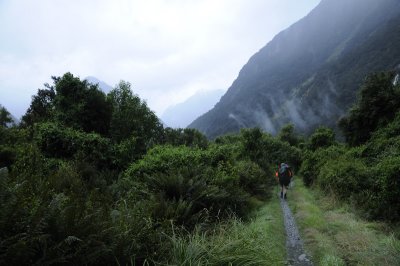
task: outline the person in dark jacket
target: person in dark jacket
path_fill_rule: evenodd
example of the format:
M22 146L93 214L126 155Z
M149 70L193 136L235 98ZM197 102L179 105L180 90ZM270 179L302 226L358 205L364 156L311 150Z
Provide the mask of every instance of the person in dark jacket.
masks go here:
M285 163L281 163L278 167L278 172L276 172L276 175L279 181L279 183L281 187L280 197L286 199L287 197L287 189L290 183L293 176L293 173L289 165Z

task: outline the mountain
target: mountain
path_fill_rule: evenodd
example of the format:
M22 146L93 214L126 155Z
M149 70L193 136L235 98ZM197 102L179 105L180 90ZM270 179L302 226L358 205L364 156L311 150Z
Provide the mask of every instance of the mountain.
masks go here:
M185 128L191 122L196 118L202 114L213 108L225 91L221 90L213 90L211 91L200 91L183 102L173 106L168 107L161 117L163 122L170 127L177 128Z
M368 73L392 69L400 64L400 0L322 0L318 6L302 19L277 35L264 47L249 59L248 63L242 68L237 78L214 108L193 121L188 127L197 128L211 138L230 132L237 132L240 128L258 126L269 132L274 134L285 124L292 122L300 132L309 133L318 125L336 126L336 122L355 101L358 88Z
M100 89L105 93L107 94L108 93L113 89L113 87L104 82L100 80L95 77L91 76L89 76L84 79L87 80L89 82L93 84L98 84Z

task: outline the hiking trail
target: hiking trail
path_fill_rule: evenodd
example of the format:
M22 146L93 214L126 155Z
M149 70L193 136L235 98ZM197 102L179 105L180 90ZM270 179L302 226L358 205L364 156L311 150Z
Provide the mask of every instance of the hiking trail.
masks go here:
M284 222L286 233L286 238L287 260L287 265L304 266L309 266L313 265L310 259L304 251L303 243L301 239L296 225L295 220L288 205L286 200L282 199L279 196L280 200L280 204L283 212L284 218Z

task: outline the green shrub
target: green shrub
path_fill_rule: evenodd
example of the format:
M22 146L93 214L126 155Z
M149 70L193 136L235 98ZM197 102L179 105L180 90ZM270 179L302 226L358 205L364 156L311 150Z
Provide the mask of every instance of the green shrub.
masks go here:
M362 160L348 156L341 156L341 157L329 160L323 165L319 172L317 179L318 184L321 189L327 192L332 192L342 199L349 199L360 191L369 187L370 178L369 177L369 170Z
M368 213L374 218L392 221L398 221L400 218L400 182L399 178L400 166L400 156L391 156L384 158L374 167L372 184L369 190L365 191L363 204Z
M278 137L279 140L284 141L288 143L292 146L298 146L301 140L301 139L297 134L296 136L294 125L290 123L282 127L279 132L277 137Z
M159 146L152 149L140 160L129 167L119 182L118 193L124 190L125 195L136 195L136 200L145 199L153 201L153 218L162 223L163 220L171 220L177 225L182 225L188 228L193 228L196 223L207 220L211 221L225 216L232 212L242 216L248 213L250 196L256 194L265 196L272 188L271 182L259 165L249 160L245 161L235 161L238 151L234 145L217 145L213 144L207 150L203 150L182 146L178 147L166 146Z
M0 145L0 168L7 167L9 167L15 162L16 158L16 153L15 148L10 148L12 147Z
M317 128L314 133L310 136L309 141L309 148L314 151L320 148L328 147L335 144L336 143L335 138L335 134L333 130L329 128L323 126L318 128Z
M190 147L195 147L199 148L206 149L208 145L208 141L206 137L206 136L196 129L190 128L186 128L184 129L180 128L176 129L170 128L169 127L164 129L164 137L163 135L164 140L163 143L176 146L184 145Z
M306 150L303 155L303 162L300 171L300 173L303 177L304 182L306 186L311 186L317 179L320 173L322 166L329 160L333 160L337 158L346 152L345 146L332 146L324 149L319 149L314 152L312 151Z
M276 138L270 135L266 134L263 137L261 145L257 148L261 150L262 156L257 158L255 162L259 164L266 172L270 171L271 164L275 166L283 162L288 163L292 168L295 172L300 167L301 163L301 151L297 148L292 146L288 143L284 141L281 141Z
M365 145L365 149L362 155L365 157L368 157L371 162L376 162L383 158L390 156L395 156L400 155L400 138L399 134L400 130L400 112L398 112L394 120L389 124L385 127L380 128L373 133L371 139Z
M140 182L131 181L134 185L129 188L137 191L132 194L143 194L141 196L153 201L153 209L152 214L155 219L161 223L165 220L172 221L177 225L182 225L189 229L193 228L196 223L209 221L224 217L231 212L235 212L239 215L243 215L247 213L249 195L239 186L239 176L229 171L223 166L213 168L202 165L194 165L191 167L185 166L160 172L149 174L144 174Z
M304 183L307 186L311 186L314 182L319 173L318 161L318 157L316 153L309 151L306 150L303 155L303 162L300 170L300 174L302 175Z
M157 146L152 149L140 160L130 166L124 174L125 177L129 177L131 179L136 179L140 180L146 175L151 175L155 173L165 173L169 171L174 169L178 169L182 167L194 165L199 165L203 159L201 150L197 149L192 149L188 147L184 146L175 147L166 145L168 146Z
M109 140L95 133L86 133L70 128L64 127L54 123L44 123L40 124L37 124L35 130L35 141L43 153L48 157L70 159L79 155L89 162L94 163L100 167L109 164L111 153L111 146Z
M365 143L369 140L372 134L378 129L387 126L394 118L396 114L400 109L400 85L393 85L394 72L382 72L380 73L373 73L367 77L359 92L359 97L357 102L350 110L348 115L340 120L339 123L348 144L355 146Z
M235 170L240 178L240 185L244 190L252 195L261 195L266 196L271 192L271 188L275 185L275 181L273 177L273 172L271 168L269 170L267 175L264 170L260 168L260 166L253 162L249 161L240 161L235 165Z

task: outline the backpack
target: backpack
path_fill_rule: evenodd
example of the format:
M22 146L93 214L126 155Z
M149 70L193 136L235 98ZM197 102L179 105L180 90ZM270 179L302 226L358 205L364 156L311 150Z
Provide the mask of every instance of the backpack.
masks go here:
M290 177L290 167L286 164L281 164L281 166L279 170L279 177Z

